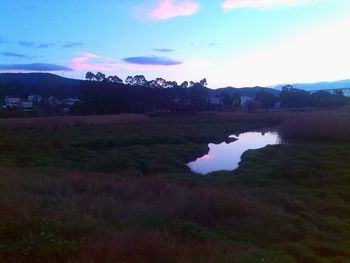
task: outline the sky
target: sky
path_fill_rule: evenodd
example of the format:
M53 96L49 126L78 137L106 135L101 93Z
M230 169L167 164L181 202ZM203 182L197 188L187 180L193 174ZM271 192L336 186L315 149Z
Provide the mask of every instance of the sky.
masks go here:
M350 0L344 0L95 0L0 0L0 72L49 72L63 76L82 79L88 71L96 72L100 71L108 75L117 75L123 79L130 75L144 74L148 80L160 77L180 83L186 80L198 81L206 77L211 88L230 86L238 87L251 86L269 86L277 84L330 81L350 78Z

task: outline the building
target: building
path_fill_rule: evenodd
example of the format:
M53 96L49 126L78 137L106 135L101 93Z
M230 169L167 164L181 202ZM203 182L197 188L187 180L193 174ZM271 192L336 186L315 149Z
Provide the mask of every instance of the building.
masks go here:
M42 101L42 96L38 95L31 95L29 96L28 97L28 101L31 102L35 104L41 103Z
M8 97L8 95L5 99L5 106L8 108L19 108L21 103L21 98L15 97Z
M61 101L55 97L54 96L50 96L48 99L49 106L50 105L57 105L61 104Z
M62 102L64 105L68 106L72 106L79 102L80 100L76 98L68 98L66 100L65 98Z
M23 111L31 111L33 108L33 102L29 101L22 101L21 100L20 107Z

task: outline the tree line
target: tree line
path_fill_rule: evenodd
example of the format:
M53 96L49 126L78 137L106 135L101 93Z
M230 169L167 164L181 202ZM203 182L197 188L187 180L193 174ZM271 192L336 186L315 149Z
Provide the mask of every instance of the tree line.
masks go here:
M204 78L198 82L186 81L179 85L174 81L170 81L160 78L149 81L142 75L128 76L125 81L121 80L118 76L107 76L100 72L94 74L91 72L86 72L86 81L82 81L79 90L79 96L82 101L72 108L72 114L108 114L117 113L172 112L185 112L205 110L207 105L207 80Z
M313 93L303 90L295 89L290 85L284 86L278 96L263 89L257 92L255 96L243 103L238 93L231 94L224 92L216 95L217 99L209 98L208 94L207 81L205 78L198 82L189 81L185 81L179 85L177 82L158 78L148 81L143 75L129 76L124 81L117 76L107 76L100 72L94 74L91 72L86 72L86 81L82 81L79 90L79 95L81 102L72 108L72 114L101 114L124 113L165 112L187 112L209 110L231 110L235 111L243 108L249 111L253 111L261 109L284 108L317 107L335 107L342 106L349 103L349 99L345 97L341 90L336 90L332 93L324 91L318 91Z

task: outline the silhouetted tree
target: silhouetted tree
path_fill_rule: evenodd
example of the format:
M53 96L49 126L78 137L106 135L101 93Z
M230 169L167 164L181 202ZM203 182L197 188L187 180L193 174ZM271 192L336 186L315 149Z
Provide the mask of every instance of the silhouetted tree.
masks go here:
M132 85L133 77L132 76L128 76L125 81L125 84L128 85Z
M272 93L262 90L258 92L257 93L255 97L255 101L257 101L261 103L261 107L265 109L272 108L273 108L276 103L278 102L278 98L274 95Z
M95 79L95 75L91 72L90 71L86 73L85 78L90 81L94 79Z
M118 76L114 75L115 76L110 76L107 78L108 82L115 83L123 83L122 78L121 80Z
M204 110L207 104L207 95L208 91L207 88L206 88L199 83L194 83L193 86L189 87L189 98L192 104L196 110Z
M138 86L145 86L149 83L148 82L144 76L142 75L137 75L133 77L133 80L131 85Z
M189 86L189 85L188 81L184 81L180 86L182 88L188 88Z
M204 87L208 86L207 85L207 80L205 77L204 79L200 80L199 84L203 86Z
M311 95L308 91L293 88L291 85L286 85L288 86L283 87L279 97L281 103L281 107L284 108L305 107L315 106L314 105L313 100Z
M230 109L231 108L233 103L233 99L229 93L225 91L223 93L222 91L220 98L221 96L222 102L223 104L226 109Z
M98 72L95 76L96 80L100 82L106 79L106 75L100 72Z
M233 102L232 106L234 110L236 110L240 108L241 106L241 98L239 94L237 93L235 93L232 98Z

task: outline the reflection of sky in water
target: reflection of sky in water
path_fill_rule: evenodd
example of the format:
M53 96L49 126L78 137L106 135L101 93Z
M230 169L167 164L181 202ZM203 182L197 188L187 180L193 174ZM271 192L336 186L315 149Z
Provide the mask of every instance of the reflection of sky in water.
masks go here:
M241 159L242 154L246 151L250 149L257 149L262 148L268 145L278 144L280 143L280 139L277 133L267 132L268 133L251 132L241 134L237 137L233 136L229 136L231 137L239 139L230 143L213 144L211 142L209 145L209 153L194 161L187 164L193 172L202 174L206 174L214 171L225 170L233 170L237 168Z

